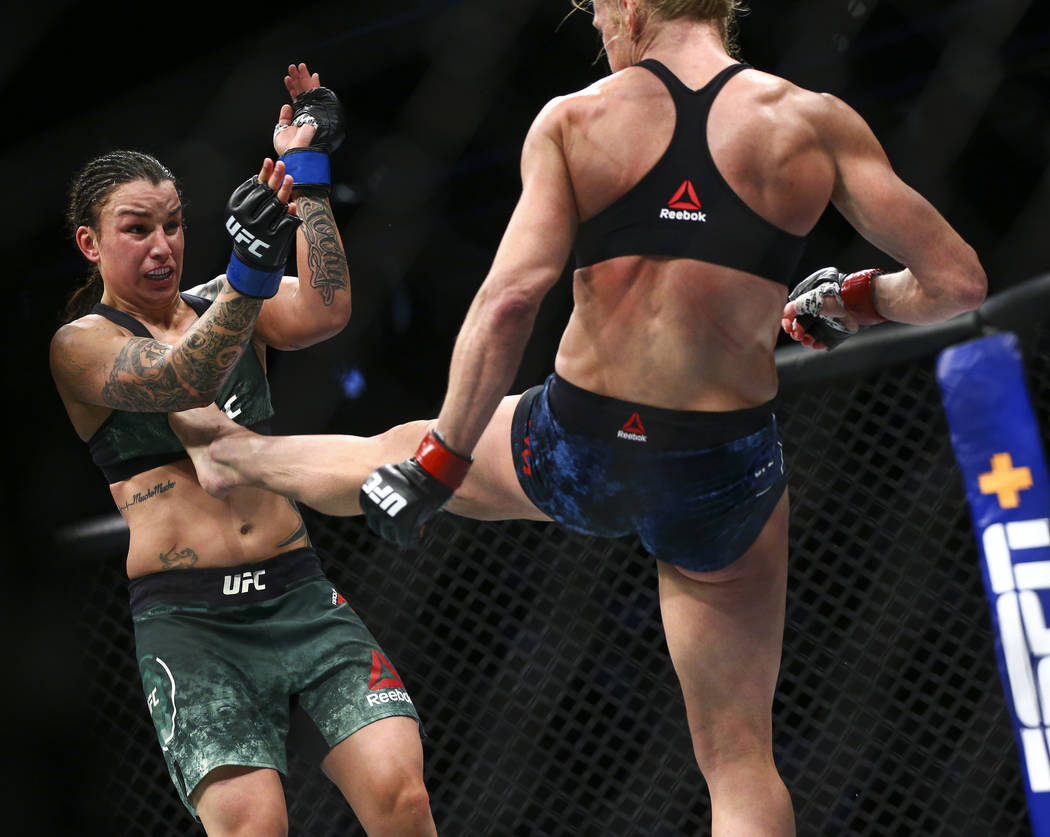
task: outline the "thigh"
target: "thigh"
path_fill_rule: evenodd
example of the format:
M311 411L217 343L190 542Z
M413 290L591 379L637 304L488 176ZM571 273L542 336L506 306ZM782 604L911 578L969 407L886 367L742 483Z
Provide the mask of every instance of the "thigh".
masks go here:
M212 770L201 782L191 798L196 807L200 820L208 835L218 835L248 833L262 837L286 835L288 827L286 805L283 787L279 774L274 769L227 766Z
M519 395L512 395L502 400L474 449L474 461L464 482L445 509L451 513L479 520L504 520L519 519L545 521L551 520L531 502L521 487L514 466L511 442L511 428Z
M286 648L286 666L294 675L298 704L330 749L358 731L383 719L402 716L412 721L417 739L423 730L412 699L396 668L360 617L327 580L320 580L299 589L301 609L296 613L302 628L301 636Z
M788 525L788 499L786 491L754 544L740 558L724 569L705 573L685 571L661 561L659 567L660 604L668 648L682 688L694 745L720 749L755 744L770 749L772 701L780 664L786 601Z
M366 725L333 747L321 763L322 769L339 788L367 830L369 824L381 816L391 796L407 785L423 783L423 751L418 725L408 717L395 716L382 719Z
M221 620L210 613L171 613L135 618L135 633L140 673L146 701L169 772L182 801L193 812L191 797L201 780L217 768L237 765L285 770L284 736L288 721L277 692L267 692L268 670L252 649L251 638L243 640L237 627L228 630Z

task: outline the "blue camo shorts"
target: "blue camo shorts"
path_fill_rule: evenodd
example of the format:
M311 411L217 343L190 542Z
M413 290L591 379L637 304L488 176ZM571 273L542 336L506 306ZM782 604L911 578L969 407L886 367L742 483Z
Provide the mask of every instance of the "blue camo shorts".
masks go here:
M512 449L517 477L527 496L540 510L571 531L607 537L637 535L646 549L660 559L692 571L713 571L731 564L753 544L787 487L783 451L771 403L750 409L727 412L674 411L619 400L585 391L553 373L544 384L526 391L518 401L512 425Z

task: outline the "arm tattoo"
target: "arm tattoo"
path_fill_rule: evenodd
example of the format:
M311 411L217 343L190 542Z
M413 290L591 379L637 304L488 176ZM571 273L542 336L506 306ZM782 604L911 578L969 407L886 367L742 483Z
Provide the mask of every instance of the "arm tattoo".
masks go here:
M192 567L197 564L199 557L193 549L188 547L177 551L177 547L174 545L168 552L158 554L159 559L165 570L182 569L187 569Z
M319 200L305 196L296 196L296 203L299 216L304 220L301 226L307 245L307 255L310 277L310 286L318 291L323 305L332 306L336 292L349 288L349 275L346 257L339 242L336 226L330 205L327 201Z
M224 276L218 276L208 282L199 285L189 289L186 293L212 300L216 299L222 288L224 281Z
M217 390L241 356L250 339L263 300L236 296L213 304L190 329L180 343L173 347L151 338L130 338L116 358L101 392L105 405L118 409L141 412L170 412L185 409Z

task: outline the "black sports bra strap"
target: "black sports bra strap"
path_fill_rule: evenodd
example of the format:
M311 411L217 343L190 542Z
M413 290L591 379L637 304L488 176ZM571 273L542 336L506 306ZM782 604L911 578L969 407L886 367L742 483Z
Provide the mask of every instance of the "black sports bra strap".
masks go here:
M183 292L181 294L182 299L194 309L196 313L200 316L209 308L212 303L211 299L198 296L189 293Z
M92 308L91 313L100 315L122 327L132 332L136 336L150 338L152 336L146 327L139 321L127 313L111 307L100 302Z
M717 73L707 84L697 90L693 90L687 87L664 65L655 59L648 58L638 62L637 66L645 67L660 78L673 94L677 91L690 94L704 94L712 97L718 93L728 80L739 72L752 67L746 63L733 63Z
M127 313L99 302L92 308L91 313L100 315L130 331L136 336L150 338L151 334L145 325ZM184 302L190 305L199 316L203 314L211 304L211 300L187 293L182 293L181 296Z

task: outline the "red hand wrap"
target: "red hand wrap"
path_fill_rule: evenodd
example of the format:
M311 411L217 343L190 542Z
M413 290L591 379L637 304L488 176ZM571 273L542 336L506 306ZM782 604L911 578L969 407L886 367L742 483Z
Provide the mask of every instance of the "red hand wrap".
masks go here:
M868 326L886 322L886 318L880 315L874 307L872 300L872 280L877 276L882 275L882 271L877 268L852 273L843 280L840 291L844 306L849 314L855 318L860 325Z
M454 491L460 487L473 460L472 458L465 458L448 448L436 431L432 430L423 438L414 456L417 462L432 476L446 486Z

